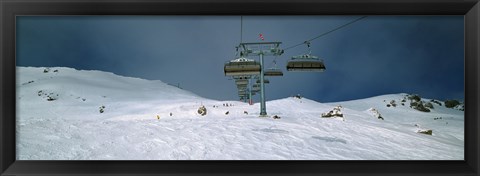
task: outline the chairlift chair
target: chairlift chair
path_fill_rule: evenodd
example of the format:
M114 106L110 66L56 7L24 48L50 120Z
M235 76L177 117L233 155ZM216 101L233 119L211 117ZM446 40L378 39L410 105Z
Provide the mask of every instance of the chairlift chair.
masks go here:
M248 80L242 79L239 79L235 80L235 83L238 85L247 85L248 84Z
M273 68L269 68L271 69L267 69L264 73L264 76L283 76L283 72L279 69Z
M249 85L247 84L240 84L236 83L237 87L247 87Z
M276 67L276 63L274 60L274 67L268 69L264 71L264 76L283 76L283 74L282 70L281 70Z
M246 85L245 87L238 87L237 85L237 89L240 90L246 90L247 89Z
M252 75L256 75L260 74L260 63L252 59L250 59L243 57L239 57L239 58L229 61L224 65L224 70L225 76L235 76Z
M261 89L259 84L254 84L252 88L252 91L260 91L260 89Z
M287 66L286 67L287 71L293 71L306 72L304 71L313 72L323 72L326 68L324 63L322 59L319 59L319 57L312 55L311 56L310 43L307 41L304 43L307 44L309 50L309 54L297 55L299 56L294 56L287 62Z
M270 83L268 79L264 79L264 83L266 84ZM256 81L257 84L260 84L260 80L258 78Z
M289 61L288 62L286 67L288 72L289 71L302 71L319 72L323 72L326 68L322 60L317 57L312 55L307 54L305 55L295 56Z

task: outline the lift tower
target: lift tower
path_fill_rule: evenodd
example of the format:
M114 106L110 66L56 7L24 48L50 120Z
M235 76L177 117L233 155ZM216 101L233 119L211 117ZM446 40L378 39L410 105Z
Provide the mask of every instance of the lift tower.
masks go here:
M240 55L247 57L250 56L259 56L260 60L260 92L261 96L260 103L260 116L267 116L265 101L265 97L264 76L264 56L277 56L282 55L284 51L283 50L279 48L281 42L260 42L256 43L240 43L239 47L243 50L240 51Z

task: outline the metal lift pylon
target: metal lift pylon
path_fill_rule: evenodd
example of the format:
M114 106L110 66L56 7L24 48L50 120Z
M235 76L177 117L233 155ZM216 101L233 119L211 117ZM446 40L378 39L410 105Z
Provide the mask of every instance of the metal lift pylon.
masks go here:
M264 56L277 56L282 55L284 51L283 50L279 48L281 42L260 42L256 43L240 43L239 47L243 50L239 54L246 57L251 56L259 56L260 58L260 91L261 95L260 104L260 117L267 117L265 98L264 71Z

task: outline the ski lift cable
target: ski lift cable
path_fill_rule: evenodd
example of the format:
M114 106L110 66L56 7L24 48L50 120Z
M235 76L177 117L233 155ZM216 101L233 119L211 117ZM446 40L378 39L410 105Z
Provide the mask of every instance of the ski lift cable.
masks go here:
M276 55L272 62L273 63L273 67L271 68L277 68L276 61L278 56Z
M307 40L303 42L286 48L283 50L287 50L301 45L309 43L309 42L319 38L333 32L349 25L365 18L369 16L363 16L361 17L356 19L350 22L340 26L331 30L321 34L311 39Z

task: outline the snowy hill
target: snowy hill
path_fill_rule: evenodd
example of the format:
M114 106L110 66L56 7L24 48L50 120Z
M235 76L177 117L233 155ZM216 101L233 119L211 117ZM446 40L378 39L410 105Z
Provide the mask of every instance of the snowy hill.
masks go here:
M105 72L77 70L69 68L47 68L17 67L17 160L128 160L132 159L145 160L193 159L238 160L364 160L464 160L464 116L463 111L434 103L430 112L423 112L409 107L410 101L401 102L408 94L393 94L343 102L329 103L320 103L303 97L299 98L291 97L267 102L268 119L259 117L259 104L250 105L237 101L219 101L206 99L189 92L161 82L120 76ZM342 116L322 117L322 115L336 109L340 111ZM205 106L208 112L203 116L197 113L200 106ZM397 106L386 106L394 99ZM432 130L432 135L417 132ZM273 119L274 114L281 118ZM383 119L378 118L379 113Z

